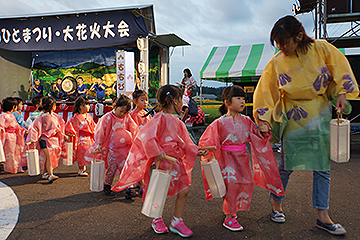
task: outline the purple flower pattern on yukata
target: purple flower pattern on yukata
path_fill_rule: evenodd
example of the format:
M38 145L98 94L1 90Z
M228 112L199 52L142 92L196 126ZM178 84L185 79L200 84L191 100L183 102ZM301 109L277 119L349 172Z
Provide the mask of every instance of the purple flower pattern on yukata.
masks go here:
M282 86L286 85L286 84L291 82L291 77L289 75L285 74L280 74L278 77L278 86Z
M329 69L328 71L327 67L322 67L321 70L321 74L317 76L316 80L314 81L313 86L316 91L319 91L321 89L321 85L325 88L326 88L328 84L329 83L327 82L332 80L332 76L330 74Z
M303 108L299 107L296 105L294 105L294 108L290 109L287 113L287 118L289 121L292 116L295 121L299 121L302 118L307 118L308 114Z
M257 108L257 112L260 113L258 114L262 116L263 115L270 109L268 108L260 108L258 110Z
M354 89L354 85L351 77L347 74L346 73L343 77L343 80L345 80L344 84L343 82L343 87L347 90L346 93L348 93L353 92L355 88Z

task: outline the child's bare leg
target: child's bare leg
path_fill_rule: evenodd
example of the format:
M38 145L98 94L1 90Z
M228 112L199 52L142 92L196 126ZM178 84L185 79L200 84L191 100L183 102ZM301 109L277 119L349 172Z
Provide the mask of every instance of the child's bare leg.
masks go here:
M49 153L48 148L45 148L41 150L45 153L46 157L45 166L45 171L47 171L49 175L49 176L53 175L53 170L51 166Z
M142 180L138 182L140 186L140 190L142 188L144 184L144 180Z
M79 170L81 170L85 171L85 166L79 166Z
M178 194L177 197L175 204L175 211L174 216L177 218L182 218L183 213L185 209L185 207L187 200L187 196L189 191L188 187L187 189L185 189Z

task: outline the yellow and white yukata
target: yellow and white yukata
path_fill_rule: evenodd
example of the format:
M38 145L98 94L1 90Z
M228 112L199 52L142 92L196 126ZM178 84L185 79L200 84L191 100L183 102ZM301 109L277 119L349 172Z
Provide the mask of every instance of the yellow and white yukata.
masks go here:
M273 135L283 140L284 168L288 170L299 170L330 171L330 129L331 111L330 98L335 98L340 94L346 93L347 99L356 98L359 92L358 85L346 57L336 48L324 40L316 40L311 45L306 54L299 53L286 56L280 52L273 56L263 72L254 94L254 118L269 122L274 130Z

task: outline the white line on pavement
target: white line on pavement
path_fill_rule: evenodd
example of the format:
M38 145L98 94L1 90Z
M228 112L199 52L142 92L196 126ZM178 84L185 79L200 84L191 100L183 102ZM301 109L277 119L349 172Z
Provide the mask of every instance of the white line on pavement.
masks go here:
M18 220L19 212L20 212L18 199L16 195L12 189L4 183L0 182L0 235L0 239L6 239L10 234L14 228Z

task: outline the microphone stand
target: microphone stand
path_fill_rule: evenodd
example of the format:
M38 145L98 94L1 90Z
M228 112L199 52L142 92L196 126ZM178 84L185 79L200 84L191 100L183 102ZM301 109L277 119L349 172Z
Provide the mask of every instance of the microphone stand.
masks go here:
M36 53L36 55L32 57L32 61L30 74L29 79L30 86L29 91L31 90L30 94L28 94L28 99L30 102L30 100L33 96L34 94L32 89L30 88L32 88L34 84L33 73L33 69L35 61L35 60L38 55Z

